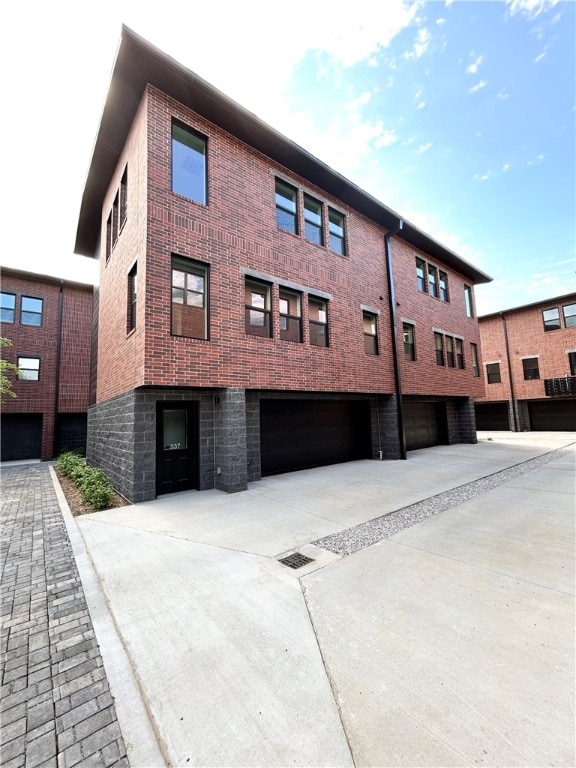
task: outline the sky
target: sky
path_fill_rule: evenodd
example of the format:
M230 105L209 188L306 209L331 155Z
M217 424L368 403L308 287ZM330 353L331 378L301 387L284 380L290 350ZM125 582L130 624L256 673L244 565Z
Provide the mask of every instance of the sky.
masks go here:
M123 23L449 248L493 277L493 283L476 287L477 311L483 314L560 295L576 289L575 158L576 93L575 0L356 0L352 2L293 0L286 4L248 0L136 2L121 0L93 3L33 1L5 6L1 13L0 49L5 109L0 125L4 195L3 265L84 282L98 282L98 263L73 253L79 207Z

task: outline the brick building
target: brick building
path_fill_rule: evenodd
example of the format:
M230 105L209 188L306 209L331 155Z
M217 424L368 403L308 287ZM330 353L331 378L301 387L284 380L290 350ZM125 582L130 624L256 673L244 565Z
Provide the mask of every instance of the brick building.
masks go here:
M77 231L75 252L100 259L97 391L88 419L88 457L107 471L122 494L136 501L184 488L240 490L263 475L354 459L405 457L405 450L442 443L476 442L473 398L484 393L478 358L479 333L474 311L473 286L491 279L421 231L138 36L124 27L85 188Z
M476 403L477 429L522 431L531 430L576 430L576 294L572 293L479 317L484 374L486 381L486 395Z
M89 396L91 339L93 310L93 286L6 268L1 268L1 336L12 340L12 346L3 348L1 356L19 366L19 377L10 376L17 397L6 397L2 405L1 437L2 461L33 458L49 459L66 449L85 447Z

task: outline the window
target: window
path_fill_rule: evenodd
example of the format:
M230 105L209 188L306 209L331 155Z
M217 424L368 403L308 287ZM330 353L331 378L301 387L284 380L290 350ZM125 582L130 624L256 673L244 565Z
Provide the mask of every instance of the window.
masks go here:
M174 122L172 128L172 191L200 204L206 205L206 158L207 140L194 132Z
M294 234L298 234L297 221L297 190L293 187L276 178L276 218L278 227L286 231Z
M107 220L106 235L106 246L105 250L106 256L106 260L108 260L117 242L127 217L127 168L125 168L121 181L120 186L116 193L112 208Z
M42 324L43 300L36 298L21 296L20 321L22 325L41 326Z
M272 332L270 302L270 285L256 280L247 279L245 283L245 334L263 337L272 337Z
M207 295L208 279L208 267L185 258L172 256L172 335L201 339L208 339Z
M40 363L40 358L34 357L17 357L18 377L20 380L37 381L39 380Z
M136 328L137 306L137 264L135 264L128 275L128 333Z
M328 347L327 303L325 300L313 297L309 297L309 322L310 344L315 346Z
M447 273L440 270L439 273L439 279L440 297L443 302L449 302L448 283L448 278Z
M576 327L576 304L572 304L563 306L563 310L564 320L565 327Z
M524 376L524 380L531 380L540 378L539 372L538 357L533 357L531 358L526 358L522 359L523 371Z
M472 364L472 371L474 377L479 377L480 374L479 369L478 356L477 345L474 343L470 343L471 356Z
M419 291L426 292L426 265L424 261L420 258L416 258L416 264L417 286Z
M344 224L344 215L328 207L329 230L330 249L335 252L341 255L345 255Z
M576 351L570 351L568 353L570 372L571 375L576 376Z
M125 168L120 184L119 195L119 214L118 233L119 235L126 221L127 217L127 168Z
M544 331L549 331L559 329L561 328L559 310L558 308L550 308L552 309L543 310L543 315Z
M1 294L0 307L0 319L2 323L14 323L15 319L16 296L14 294L2 292Z
M464 284L464 295L465 301L466 315L470 318L474 317L473 297L472 292L472 287Z
M431 296L438 297L437 269L435 266L428 264L428 291Z
M280 335L281 340L297 342L302 342L301 309L301 298L300 294L281 288L279 294Z
M499 361L495 363L490 363L486 364L487 384L501 383L500 365Z
M455 367L454 344L454 339L450 336L445 336L446 358L447 362L447 366L453 368Z
M465 364L463 350L463 343L462 339L456 338L455 340L456 362L456 367L459 369L465 369Z
M322 218L322 204L313 198L305 194L304 197L304 211L305 233L306 239L318 245L323 245Z
M375 314L368 312L363 312L364 347L366 354L373 355L378 355L377 321Z
M416 359L415 354L415 348L414 325L404 322L403 323L403 331L404 347L405 355L406 359L413 361Z
M436 364L440 366L444 366L445 364L443 345L443 338L441 333L434 332L434 336L435 346Z

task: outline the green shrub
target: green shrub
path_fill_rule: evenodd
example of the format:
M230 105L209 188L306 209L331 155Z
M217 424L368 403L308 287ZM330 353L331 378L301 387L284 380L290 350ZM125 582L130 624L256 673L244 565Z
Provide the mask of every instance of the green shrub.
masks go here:
M113 487L104 472L100 469L87 465L86 460L76 452L70 451L60 455L57 462L59 470L79 487L85 502L95 509L101 509L108 506L112 503L114 495Z
M63 474L76 482L80 477L86 464L85 460L74 451L69 451L60 455L57 462L58 467Z

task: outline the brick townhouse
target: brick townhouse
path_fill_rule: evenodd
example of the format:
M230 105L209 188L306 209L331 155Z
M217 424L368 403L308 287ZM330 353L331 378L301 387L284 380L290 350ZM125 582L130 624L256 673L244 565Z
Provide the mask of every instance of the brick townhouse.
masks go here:
M85 448L89 397L91 338L93 314L93 286L7 268L1 268L1 335L11 340L12 346L2 348L2 357L18 365L19 376L9 375L16 397L5 397L2 406L1 433L1 457L3 461L34 458L49 459L66 449Z
M523 431L532 430L548 430L561 431L576 430L576 292L486 315L479 318L484 375L486 382L486 394L476 402L476 416L478 429Z
M405 458L405 451L438 443L476 442L473 399L484 393L479 370L479 332L474 310L474 285L491 279L411 224L124 26L82 199L75 252L101 259L96 400L88 417L88 459L106 469L121 492L134 502L186 488L238 491L264 475L356 459Z

